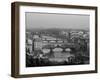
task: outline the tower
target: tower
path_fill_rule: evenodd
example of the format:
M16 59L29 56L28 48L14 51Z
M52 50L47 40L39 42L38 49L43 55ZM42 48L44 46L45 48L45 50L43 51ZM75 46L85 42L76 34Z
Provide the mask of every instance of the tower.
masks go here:
M33 50L41 50L42 48L42 40L39 35L34 35L33 40Z

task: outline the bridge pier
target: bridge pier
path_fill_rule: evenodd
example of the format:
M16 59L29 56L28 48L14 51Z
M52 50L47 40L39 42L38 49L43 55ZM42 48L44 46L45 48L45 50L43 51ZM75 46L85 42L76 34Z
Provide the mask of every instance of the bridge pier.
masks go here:
M53 48L50 48L50 53L53 53Z
M61 52L66 52L66 49L65 51L66 48L61 48L64 50Z

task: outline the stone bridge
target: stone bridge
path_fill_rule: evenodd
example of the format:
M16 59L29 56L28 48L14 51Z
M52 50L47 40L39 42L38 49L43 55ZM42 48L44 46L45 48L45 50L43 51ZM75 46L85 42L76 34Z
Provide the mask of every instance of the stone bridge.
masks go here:
M41 48L44 49L50 49L50 53L52 53L55 48L61 48L62 50L62 52L66 52L66 49L69 48L71 49L69 50L74 50L76 47L76 45L71 43L63 43L65 42L61 43L59 46L59 42L57 45L57 43L46 45ZM56 44L56 47L55 45Z

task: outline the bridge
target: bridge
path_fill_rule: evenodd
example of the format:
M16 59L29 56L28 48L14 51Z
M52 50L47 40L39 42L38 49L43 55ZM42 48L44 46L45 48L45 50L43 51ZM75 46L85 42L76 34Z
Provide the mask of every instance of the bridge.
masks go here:
M50 49L50 52L53 53L53 49L57 48L61 48L64 53L68 47L69 49L70 47L71 51L75 50L75 49L77 45L73 43L69 43L67 39L62 39L50 37L46 37L48 38L39 38L39 42L36 42L40 45L42 45L41 48L42 49Z
M61 43L61 45L55 43L53 44L51 44L43 46L42 49L50 49L50 53L51 53L55 52L53 50L56 48L61 48L62 50L62 52L66 52L66 49L69 48L72 50L75 50L76 46L75 44L71 43ZM56 44L56 46L54 45Z

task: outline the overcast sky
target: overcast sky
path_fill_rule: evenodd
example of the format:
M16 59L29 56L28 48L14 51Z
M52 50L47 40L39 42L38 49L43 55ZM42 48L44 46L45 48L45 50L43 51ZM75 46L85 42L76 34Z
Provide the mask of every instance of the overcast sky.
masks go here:
M89 29L89 15L81 15L67 14L66 15L60 14L53 14L39 13L25 13L26 27L26 29L30 29L41 28L47 28L45 29L50 28L61 28L68 29L66 28L71 29L69 28L74 29Z

